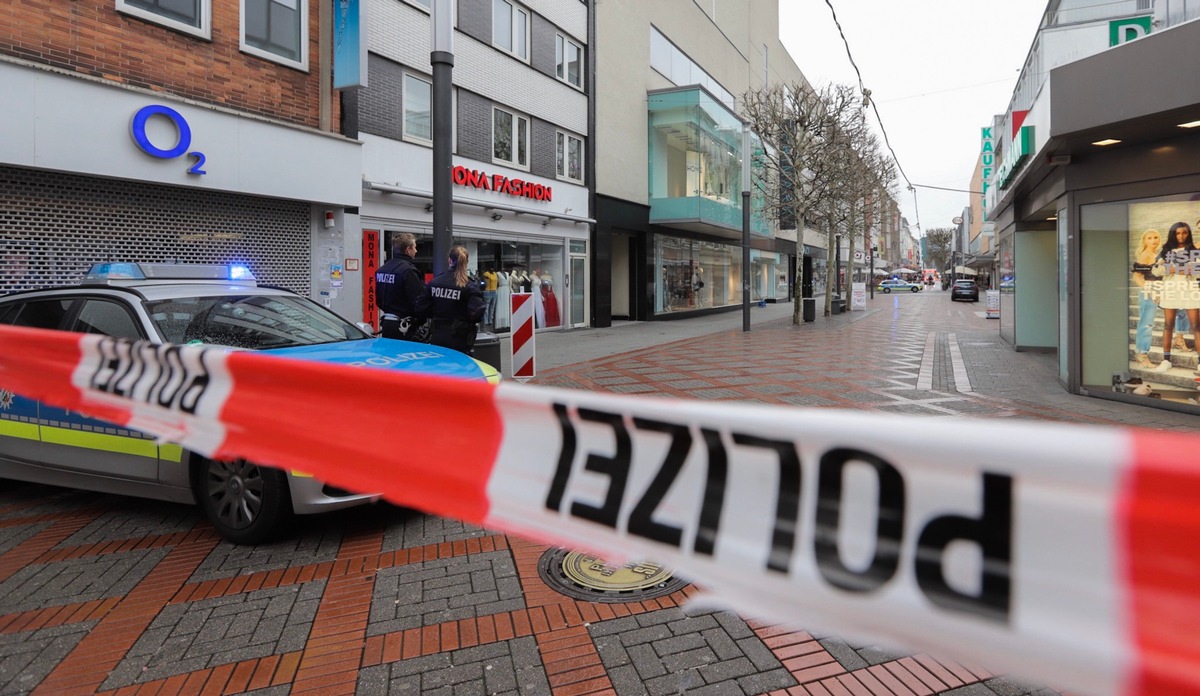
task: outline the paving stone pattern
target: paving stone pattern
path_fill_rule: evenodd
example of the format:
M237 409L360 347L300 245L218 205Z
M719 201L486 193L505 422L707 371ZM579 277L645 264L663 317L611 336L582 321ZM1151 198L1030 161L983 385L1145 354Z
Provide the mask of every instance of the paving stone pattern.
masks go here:
M698 589L691 586L665 597L619 604L595 604L566 597L546 586L536 571L544 546L473 526L381 504L298 519L290 535L274 543L244 548L221 542L191 507L4 481L0 483L0 694L316 694L549 695L707 694L793 696L1051 696L1058 691L935 656L899 654L829 635L811 636L800 627L759 624L726 612L688 612L680 608ZM1194 429L1193 417L1063 394L1054 356L1009 351L980 312L935 293L870 299L867 310L794 327L786 320L659 345L631 346L598 359L544 371L534 383L568 388L957 418L966 415ZM588 341L590 329L570 340Z

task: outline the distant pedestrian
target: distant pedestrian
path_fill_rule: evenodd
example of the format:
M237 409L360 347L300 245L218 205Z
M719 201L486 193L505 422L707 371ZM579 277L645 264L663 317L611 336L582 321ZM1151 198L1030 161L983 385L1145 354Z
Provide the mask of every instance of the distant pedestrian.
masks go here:
M426 290L420 274L413 262L417 250L415 236L409 233L400 233L393 237L391 259L376 271L376 300L381 312L381 335L387 338L425 341L428 335L427 321L430 305Z
M427 294L430 299L432 323L431 343L468 354L472 353L477 330L477 324L483 315L485 302L482 291L478 283L469 282L468 253L463 246L453 246L448 255L449 269L431 280L427 287Z

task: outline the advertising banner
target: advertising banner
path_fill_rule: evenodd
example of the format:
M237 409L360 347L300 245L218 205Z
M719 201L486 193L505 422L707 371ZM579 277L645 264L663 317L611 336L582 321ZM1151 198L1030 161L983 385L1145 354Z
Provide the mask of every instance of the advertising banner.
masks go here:
M985 290L986 300L986 318L991 319L1000 319L1000 292L997 290Z
M866 284L861 282L852 283L850 311L865 310L866 306L866 299L867 293Z

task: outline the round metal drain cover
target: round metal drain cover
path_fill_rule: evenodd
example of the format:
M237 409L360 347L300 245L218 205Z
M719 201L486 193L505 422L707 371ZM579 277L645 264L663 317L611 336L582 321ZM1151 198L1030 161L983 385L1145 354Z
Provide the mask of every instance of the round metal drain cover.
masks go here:
M539 576L554 590L569 597L594 602L621 603L638 601L666 595L685 587L689 582L674 576L671 570L659 564L648 562L631 562L618 566L612 565L595 555L561 549L550 549L541 556L539 563Z

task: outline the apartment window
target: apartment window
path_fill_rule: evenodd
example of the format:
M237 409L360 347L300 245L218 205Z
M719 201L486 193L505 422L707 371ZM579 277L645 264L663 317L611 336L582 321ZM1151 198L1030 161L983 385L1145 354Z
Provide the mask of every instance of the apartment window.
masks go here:
M116 7L118 11L185 33L206 39L211 39L211 0L117 0Z
M528 118L499 108L494 108L493 155L494 160L527 169L529 165L529 122Z
M524 60L528 59L529 12L521 6L506 0L493 0L493 44L498 47Z
M404 124L403 129L405 137L427 142L431 142L431 82L422 78L407 73L404 75L403 98Z
M242 0L242 50L259 57L307 70L307 0Z
M582 89L583 51L581 46L560 34L556 34L556 76L561 80Z
M557 134L557 177L568 179L582 183L583 177L583 139L560 131Z

